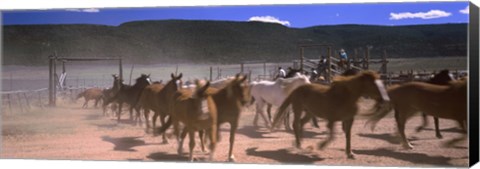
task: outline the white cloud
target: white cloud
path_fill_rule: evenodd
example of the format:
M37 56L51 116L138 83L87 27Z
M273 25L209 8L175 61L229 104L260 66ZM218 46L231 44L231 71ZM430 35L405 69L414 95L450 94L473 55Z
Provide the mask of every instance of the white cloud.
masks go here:
M87 9L66 9L66 11L75 12L81 12L94 13L99 12L99 9L93 8L89 8Z
M468 5L465 9L459 10L460 13L465 14L469 14L469 7Z
M432 19L444 17L447 17L451 15L451 13L440 10L431 10L427 12L421 12L413 13L409 12L395 13L390 13L390 20L411 19L415 18L426 19Z
M248 21L257 21L261 22L276 23L286 26L290 26L290 22L288 21L283 21L275 17L271 16L255 16L251 17Z

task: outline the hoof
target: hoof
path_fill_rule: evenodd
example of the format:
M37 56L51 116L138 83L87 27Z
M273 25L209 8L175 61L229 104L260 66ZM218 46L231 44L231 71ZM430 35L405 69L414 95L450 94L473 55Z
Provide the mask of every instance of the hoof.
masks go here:
M232 154L232 156L228 158L228 162L235 162L235 158Z
M167 139L164 139L162 142L162 144L168 144L169 143Z
M442 139L444 137L440 134L438 134L435 136L439 139Z
M347 154L347 158L350 159L355 159L355 154L353 153L349 153L351 154Z
M407 150L409 150L413 149L413 146L409 143L405 144L403 144L403 148Z
M423 130L423 127L417 127L416 130L417 133Z
M326 147L327 143L325 142L321 142L323 143L319 143L317 146L317 149L320 150L322 150Z

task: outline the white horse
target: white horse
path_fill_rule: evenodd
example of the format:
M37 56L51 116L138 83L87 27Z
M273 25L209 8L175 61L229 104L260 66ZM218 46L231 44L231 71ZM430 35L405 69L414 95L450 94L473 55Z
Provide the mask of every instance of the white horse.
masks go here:
M290 78L282 79L280 78L274 81L268 81L264 80L260 81L255 81L250 83L250 88L251 96L254 98L256 107L256 113L254 119L254 126L258 126L258 116L260 115L264 120L268 128L271 123L271 119L266 117L264 111L264 107L269 104L279 107L282 103L293 90L300 86L311 83L308 77L299 73L297 73L294 77ZM288 122L285 127L289 129Z

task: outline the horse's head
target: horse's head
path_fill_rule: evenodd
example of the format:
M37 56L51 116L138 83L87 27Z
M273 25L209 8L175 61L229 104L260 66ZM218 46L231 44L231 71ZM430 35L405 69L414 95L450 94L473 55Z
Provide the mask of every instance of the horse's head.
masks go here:
M250 102L251 97L248 83L246 82L247 76L243 76L239 74L238 73L235 77L225 88L227 91L227 97L231 98L232 97L233 97L238 100L241 104L243 106Z
M209 111L211 111L207 109L208 104L207 102L205 99L209 96L207 92L208 87L209 89L210 83L208 81L202 84L203 83L198 80L195 80L195 87L196 85L195 91L194 91L192 96L189 98L190 102L189 102L191 107L189 107L190 111L189 109L190 112L195 112L195 114L202 114ZM207 104L203 104L206 103L207 103Z
M446 85L451 81L455 80L455 79L451 73L450 73L448 69L445 69L439 72L439 73L434 75L428 82L428 83L440 85Z
M144 87L151 84L150 75L149 73L149 75L145 74L141 74L141 76L136 79L136 83L135 86L137 86Z
M380 80L379 76L377 73L370 71L365 71L355 75L359 80L360 86L359 84L360 89L364 91L364 96L375 98L380 98L384 101L390 101L390 99L387 92L382 80Z
M182 73L181 73L177 76L175 76L172 72L171 76L171 80L165 84L165 86L163 90L170 92L174 92L178 91L179 87L181 87L182 83L181 81L182 75Z

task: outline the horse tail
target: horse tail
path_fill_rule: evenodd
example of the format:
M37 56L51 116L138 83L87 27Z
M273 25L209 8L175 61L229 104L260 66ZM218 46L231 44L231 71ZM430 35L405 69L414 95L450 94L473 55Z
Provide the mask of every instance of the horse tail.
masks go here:
M82 91L84 92L79 93L76 98L77 100L82 97L83 97L86 91Z
M159 135L165 133L165 132L172 124L172 118L170 115L166 123L160 127L156 127L158 128L154 129L154 133L152 134L156 135Z
M285 111L292 102L295 91L294 91L285 99L281 105L277 110L277 112L274 117L274 119L271 126L270 126L272 131L278 124L286 115L288 111Z
M365 124L365 126L370 125L371 130L373 131L375 128L376 124L390 112L393 108L393 104L390 102L377 101L373 108L372 108L371 112L374 112L371 115L370 120L369 118Z

